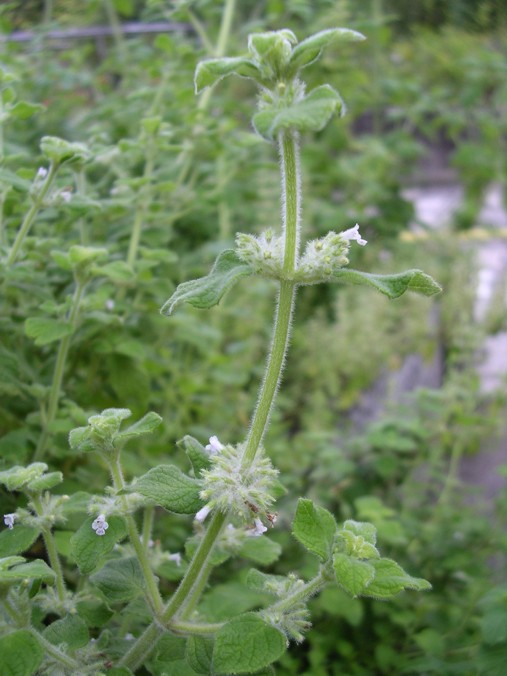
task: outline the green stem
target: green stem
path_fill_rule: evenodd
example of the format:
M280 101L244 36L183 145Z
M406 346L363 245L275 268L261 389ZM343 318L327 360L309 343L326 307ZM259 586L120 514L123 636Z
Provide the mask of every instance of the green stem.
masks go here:
M55 163L51 163L45 180L31 207L27 213L19 230L7 260L7 265L14 264L24 239L28 233L42 205L44 199L52 185L58 170L58 165Z
M207 636L216 634L222 627L224 623L201 624L189 622L177 621L173 621L168 624L168 628L173 632L177 634L181 634L187 636L194 635Z
M33 628L29 628L30 633L36 638L39 643L44 649L47 654L61 664L77 672L78 674L82 666L79 662L63 652L47 640L37 631Z
M298 142L297 136L290 131L281 135L279 140L283 194L283 228L285 239L285 249L284 268L288 280L281 281L271 349L268 359L265 376L261 386L260 394L247 437L243 459L243 468L247 468L253 461L266 430L273 403L280 381L289 340L291 318L293 313L297 286L291 280L298 256L299 222L301 199ZM196 551L184 577L162 614L162 621L167 624L179 610L184 616L193 609L206 583L209 574L208 565L212 550L228 518L227 514L217 512L213 515L207 530ZM154 645L154 636L158 637L157 626L154 622L138 640L127 654L120 660L119 665L128 667L134 670L151 651Z
M163 612L161 619L166 625L174 615L183 605L193 590L194 584L198 584L200 574L205 568L214 545L226 521L226 515L219 512L214 515L182 581ZM129 651L119 661L118 666L125 666L134 671L143 664L154 648L157 640L164 630L157 622L153 622L139 638Z
M14 606L6 597L2 597L2 603L6 611L9 616L14 622L17 627L22 628L26 626L22 616Z
M147 506L144 510L143 516L142 533L141 537L143 546L146 552L148 551L149 545L151 539L153 527L154 517L154 506Z
M315 595L329 583L325 576L320 573L316 577L308 582L299 590L280 601L269 606L267 610L272 610L280 612L288 611L294 606L301 602L306 601Z
M51 434L50 428L56 416L61 390L65 367L71 340L77 325L78 316L85 288L85 283L76 280L76 286L75 290L68 322L71 328L70 333L63 337L59 345L51 387L47 412L44 423L44 427L37 446L33 459L33 461L38 461L44 454L48 440Z
M122 63L128 63L125 59L126 56L125 41L120 21L114 6L111 0L105 0L105 7L107 15L111 28L115 44Z
M149 603L156 616L160 616L163 610L163 602L158 588L157 581L150 564L146 550L140 538L135 521L132 515L128 514L125 517L130 541L134 549L143 573L144 579L147 585L146 594ZM125 485L118 452L114 458L110 461L110 469L114 488L118 491L123 489Z
M206 586L213 567L209 560L206 565L202 569L192 589L191 597L187 598L180 609L178 617L182 620L188 619L197 605Z
M143 188L143 195L139 201L139 206L135 214L134 222L128 249L127 263L133 267L137 257L142 229L150 203L150 190L154 167L154 137L150 135L147 145L147 154L143 174L144 183Z
M3 122L1 120L0 122L0 163L2 163L4 159L4 129ZM0 91L0 120L3 118L4 106L3 95L2 91Z
M438 504L443 505L447 504L452 491L456 487L460 461L462 457L464 448L462 443L456 442L453 446L449 463L449 467L442 492L438 501Z
M55 542L51 529L46 526L42 526L41 531L51 567L56 576L56 587L59 600L63 602L66 598L66 590L62 567L60 561ZM32 495L29 497L38 517L44 517L44 509L40 495Z
M117 663L116 667L128 667L133 673L142 666L149 657L154 649L159 639L165 631L164 627L155 622L150 624L139 638Z

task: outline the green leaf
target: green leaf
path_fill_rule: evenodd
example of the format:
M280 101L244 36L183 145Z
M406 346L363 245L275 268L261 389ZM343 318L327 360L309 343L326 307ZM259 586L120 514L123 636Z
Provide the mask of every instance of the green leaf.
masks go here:
M87 598L76 603L76 609L78 614L85 622L90 627L102 627L110 620L114 613L103 601L97 598Z
M481 627L482 633L485 643L492 644L502 643L507 641L507 606L495 606L487 609L481 623Z
M212 269L208 275L198 279L185 282L179 285L174 293L161 309L161 314L170 315L178 305L186 302L197 308L208 309L219 303L224 294L242 277L250 276L253 272L250 266L239 259L234 250L225 250L218 256Z
M65 644L68 649L72 650L83 647L89 642L89 633L86 623L78 616L74 614L70 614L65 617L54 622L45 629L43 633L44 638L54 645Z
M48 344L69 335L73 332L72 326L67 322L51 318L33 317L25 320L25 334L29 337L35 339L35 344L39 346Z
M177 442L177 446L185 451L193 467L195 477L198 478L202 470L206 470L210 468L211 464L209 455L202 444L190 435L187 435Z
M44 491L49 490L55 486L63 481L63 476L62 472L50 472L52 473L44 474L39 477L32 480L27 484L26 489L34 493L40 493Z
M361 41L366 39L364 35L356 31L343 28L334 28L321 31L309 37L301 42L293 49L289 65L293 67L294 72L309 65L314 62L321 56L322 50L334 43L345 42Z
M338 553L334 555L333 563L338 584L346 591L354 597L364 593L364 591L373 580L375 576L375 570L370 562L361 561L355 558L342 554Z
M318 556L324 561L328 560L332 554L333 545L337 527L335 520L331 513L321 507L314 505L311 500L301 498L298 503L292 529L293 534L304 547L309 551Z
M11 529L6 529L0 532L0 558L21 554L30 548L37 538L40 532L38 528L33 528L20 524Z
M5 167L0 167L0 184L2 183L8 186L11 186L22 192L28 192L32 186L31 182L19 176Z
M18 119L23 120L27 119L36 113L45 110L44 106L40 104L36 104L24 101L17 101L9 110L9 115L13 117Z
M213 654L213 666L215 671L230 674L250 673L263 668L269 665L281 657L286 650L287 644L284 634L274 627L263 620L255 613L247 613L231 620L217 632Z
M6 584L28 580L39 579L48 584L53 584L56 576L52 569L42 560L38 559L32 561L28 563L24 563L24 557L13 556L0 559L0 584Z
M154 468L136 480L126 491L139 493L169 511L180 514L194 514L205 505L199 497L200 483L184 474L175 465L161 465Z
M256 563L267 566L275 562L280 557L282 550L281 545L268 537L265 536L261 537L248 537L243 543L239 552L240 556Z
M395 299L402 295L407 291L411 291L426 296L431 296L441 292L442 288L432 277L417 269L405 271L406 272L390 275L376 275L346 268L344 268L333 273L332 280L349 284L370 286L376 289L391 299Z
M123 518L116 516L112 516L107 519L109 527L103 536L98 536L91 526L95 517L89 517L71 539L72 555L78 566L82 574L86 574L90 573L102 565L103 561L112 550L115 544L126 536L127 529Z
M145 585L143 572L137 558L123 558L117 560L115 559L108 562L96 573L90 577L93 584L99 588L109 602L123 602L132 600L144 593Z
M205 674L207 675L211 673L213 648L214 646L214 641L200 636L190 636L187 641L186 650L186 659L191 668L198 674Z
M363 537L365 541L375 546L377 538L377 534L376 527L372 524L368 522L360 522L353 520L346 520L343 525L343 528L358 536Z
M368 586L363 595L379 599L386 599L394 596L405 589L420 591L431 589L431 584L426 580L419 578L415 578L409 575L393 560L385 558L373 559L368 562L374 569L375 573L375 578Z
M40 146L41 150L44 155L53 162L60 164L66 162L72 163L77 162L83 162L90 158L91 154L88 148L83 143L72 143L60 138L51 136L45 136L41 138Z
M93 271L94 275L107 277L113 281L119 283L127 283L133 281L135 278L135 274L131 266L124 261L114 261L104 265L95 267Z
M37 639L28 630L20 630L5 635L0 638L0 651L2 667L2 673L6 676L32 676L37 670L44 656L44 651Z
M121 442L126 441L132 438L152 433L159 427L162 422L161 416L154 412L149 412L141 419L129 427L121 431L117 434L116 439Z
M205 60L198 63L195 73L194 81L196 94L200 93L206 88L211 86L226 77L233 74L243 77L253 79L257 81L261 81L261 73L259 69L252 60L242 57L224 57L222 58Z
M40 477L48 468L48 467L45 463L35 462L26 467L18 466L11 467L10 469L0 472L0 483L3 483L8 491L22 490L24 486L33 480Z
M268 108L255 114L252 120L256 130L260 135L268 140L273 140L280 131L287 129L294 129L301 132L310 131L319 131L323 129L338 109L344 115L345 109L343 101L338 93L330 85L323 85L313 90L302 100L288 107L280 109Z

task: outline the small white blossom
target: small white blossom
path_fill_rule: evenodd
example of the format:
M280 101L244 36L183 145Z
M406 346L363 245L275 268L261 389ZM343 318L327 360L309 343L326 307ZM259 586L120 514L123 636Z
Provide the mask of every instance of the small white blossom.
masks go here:
M344 240L349 241L356 241L359 245L364 246L367 244L367 240L362 239L359 232L359 226L357 223L354 227L340 233L340 235Z
M47 176L48 172L48 170L47 169L43 167L39 167L39 168L36 175L36 179L43 179Z
M60 192L60 196L62 200L66 203L68 203L71 201L72 195L71 191L67 190L63 190Z
M111 299L107 299L105 302L105 307L108 311L112 311L114 309L115 305L115 304L114 300Z
M204 522L204 521L208 515L211 511L211 508L207 505L197 512L194 518L194 520L200 523Z
M215 455L221 452L224 448L224 447L219 440L217 436L213 436L209 438L210 444L206 445L205 450L211 455Z
M9 513L11 514L6 514L3 516L4 524L11 530L13 529L15 520L17 520L19 516L15 513Z
M101 536L105 535L105 531L108 529L109 525L106 520L105 514L101 514L92 522L92 528L96 533L97 535Z
M262 522L259 518L255 518L254 523L254 527L246 531L247 535L254 537L260 537L263 533L267 531L267 528Z
M168 560L173 561L174 561L179 568L180 564L181 566L182 558L180 553L173 553L175 554L171 554L168 556Z
M134 636L132 633L127 633L124 638L126 641L130 641L134 640L135 637Z

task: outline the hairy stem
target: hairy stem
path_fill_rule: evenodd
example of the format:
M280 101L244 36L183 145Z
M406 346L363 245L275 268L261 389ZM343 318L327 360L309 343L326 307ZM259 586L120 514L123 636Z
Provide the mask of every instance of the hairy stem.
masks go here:
M135 521L132 515L128 514L125 517L130 541L133 547L142 570L144 579L147 587L146 592L147 599L152 609L156 616L160 615L163 609L163 602L158 588L157 581L150 564L145 547L139 535ZM110 469L114 488L118 491L123 489L125 485L118 452L116 456L110 461Z
M59 600L63 602L66 597L66 590L63 572L52 531L50 527L43 525L41 530L45 546L51 567L56 576L56 587ZM31 502L36 512L37 516L44 517L44 509L40 495L31 495Z
M7 259L7 266L14 263L18 255L23 242L31 227L41 207L43 202L55 179L59 166L55 163L51 163L44 182L32 205L27 213L19 230L11 250Z
M44 454L51 433L50 428L57 414L58 406L67 357L72 337L76 328L81 304L85 288L85 284L81 282L77 281L68 322L72 331L61 339L58 351L51 386L47 411L45 417L43 429L36 450L34 454L33 461L38 461Z
M81 666L78 661L66 654L56 646L51 643L41 635L38 631L33 628L29 628L30 633L36 638L39 643L44 649L47 655L51 656L55 660L61 664L73 670L77 673Z

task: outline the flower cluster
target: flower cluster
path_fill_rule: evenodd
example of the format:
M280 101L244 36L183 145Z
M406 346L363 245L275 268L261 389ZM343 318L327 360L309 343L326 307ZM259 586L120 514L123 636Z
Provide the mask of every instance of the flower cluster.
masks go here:
M363 247L368 242L360 236L358 223L352 228L340 233L330 232L323 238L308 242L303 255L300 261L296 275L297 281L306 284L319 283L330 279L335 271L347 265L349 261L347 257L351 242L355 241Z
M10 529L8 530L12 530L14 526L14 522L18 519L18 515L15 513L9 513L11 514L6 514L3 516L4 524Z
M283 267L284 249L283 238L274 235L273 231L269 229L259 235L258 237L242 233L236 234L236 252L239 258L250 265L256 273L277 279L281 278Z
M246 524L251 524L253 516L254 526L245 532L252 536L261 536L267 529L261 520L262 516L273 522L273 517L268 511L274 500L272 493L278 472L271 464L270 460L260 452L247 470L242 467L243 445L222 445L216 437L211 437L209 447L211 466L209 470L202 470L203 487L199 496L207 503L195 516L195 521L202 522L212 510L216 508L225 513L230 511Z

